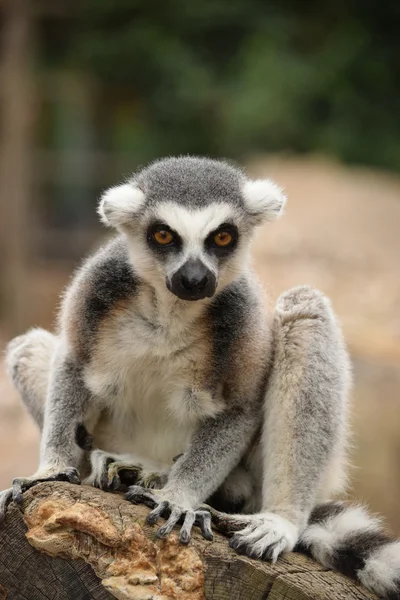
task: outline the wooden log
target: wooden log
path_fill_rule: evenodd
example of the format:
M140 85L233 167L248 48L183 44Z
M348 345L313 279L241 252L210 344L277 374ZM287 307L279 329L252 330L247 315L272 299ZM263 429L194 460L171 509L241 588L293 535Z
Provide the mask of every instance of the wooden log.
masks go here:
M105 493L92 487L58 483L41 483L25 493L21 509L11 503L0 531L0 600L135 600L267 600L371 600L375 597L358 584L339 574L326 570L308 558L298 553L288 554L273 565L237 555L228 546L226 538L216 532L214 542L206 542L196 530L189 546L180 546L175 532L166 541L155 538L155 528L144 523L148 508L129 504L120 494Z

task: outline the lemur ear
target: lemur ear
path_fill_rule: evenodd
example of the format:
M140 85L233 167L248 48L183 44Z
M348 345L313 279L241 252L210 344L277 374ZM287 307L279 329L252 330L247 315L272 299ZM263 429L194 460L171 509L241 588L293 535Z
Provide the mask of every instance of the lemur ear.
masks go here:
M143 203L145 198L144 193L133 183L128 183L108 189L101 197L98 210L101 220L105 225L114 227L118 229L129 226L134 218L135 214Z
M268 179L259 179L255 180L248 180L244 183L243 192L246 205L250 215L254 217L254 224L260 224L264 221L271 221L277 219L282 215L284 207L286 203L286 197L282 189L277 186L274 182Z

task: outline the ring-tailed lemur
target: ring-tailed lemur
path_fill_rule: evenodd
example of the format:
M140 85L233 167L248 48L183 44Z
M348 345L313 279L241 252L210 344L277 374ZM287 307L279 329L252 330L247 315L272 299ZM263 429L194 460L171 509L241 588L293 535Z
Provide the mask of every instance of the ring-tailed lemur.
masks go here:
M134 502L145 502L153 508L147 519L152 523L167 515L167 521L157 532L163 538L181 521L180 541L187 544L193 524L200 524L204 536L211 540L210 513L200 507L205 501L219 510L243 513L234 515L214 513L218 527L234 533L230 545L247 555L275 561L280 554L301 545L323 564L358 577L368 588L387 598L400 597L400 542L391 541L362 509L326 502L343 489L346 481L347 399L349 384L349 360L329 303L322 294L304 286L282 294L270 320L263 304L261 291L250 267L250 242L256 225L280 216L286 199L280 189L269 180L250 181L241 171L224 162L199 158L181 157L157 161L120 186L107 190L98 208L103 222L117 229L121 234L83 264L64 297L57 336L37 328L10 342L7 358L9 373L42 432L40 467L33 477L14 480L12 489L1 494L0 514L11 498L20 502L23 491L43 480L64 479L78 483L81 478L104 489L116 489L123 483L130 485L125 497ZM90 438L95 449L90 453Z

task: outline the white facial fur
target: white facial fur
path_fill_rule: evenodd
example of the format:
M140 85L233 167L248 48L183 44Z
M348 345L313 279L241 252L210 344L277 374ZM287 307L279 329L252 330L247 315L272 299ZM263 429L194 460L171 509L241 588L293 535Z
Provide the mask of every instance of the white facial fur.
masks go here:
M221 225L228 222L240 226L240 217L236 216L230 205L223 203L216 203L200 209L191 209L171 203L164 203L157 208L157 218L179 234L183 242L183 248L178 257L172 261L172 266L174 272L189 259L200 259L218 277L216 261L204 250L204 242L208 235L214 231Z
M133 182L111 188L102 196L98 211L103 222L116 228L126 234L134 267L144 279L157 287L165 286L166 278L170 278L188 259L200 259L216 276L219 289L227 285L249 267L249 258L250 242L254 227L266 220L271 222L282 214L286 199L281 189L270 180L253 180L243 179L243 207L217 200L201 207L184 204L172 201L160 201L147 207L145 194ZM153 219L168 226L179 235L183 243L180 251L160 260L147 244L146 237L147 227ZM235 224L239 231L239 243L233 254L221 262L204 248L205 238L224 223Z
M167 202L159 205L154 209L144 214L140 220L142 224L139 236L138 231L126 232L131 256L134 265L144 279L154 284L165 286L165 278L170 278L189 259L200 259L214 274L218 281L218 290L227 285L243 271L249 260L250 232L245 228L241 231L243 216L226 203L216 203L203 208L190 208ZM155 219L168 226L179 235L182 240L182 249L176 254L172 254L166 259L160 260L148 247L144 233L150 221ZM204 245L205 239L223 223L233 223L239 228L239 243L233 254L219 265L218 260L207 252Z

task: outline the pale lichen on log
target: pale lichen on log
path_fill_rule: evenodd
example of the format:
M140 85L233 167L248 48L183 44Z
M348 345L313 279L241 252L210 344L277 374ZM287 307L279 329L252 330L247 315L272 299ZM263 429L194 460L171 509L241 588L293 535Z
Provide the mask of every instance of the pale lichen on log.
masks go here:
M369 600L376 598L359 585L338 574L325 570L316 563L298 553L289 554L273 565L239 556L229 549L226 539L217 533L213 542L206 542L196 530L189 546L180 545L175 532L166 541L155 538L155 528L145 523L147 507L131 505L118 494L105 493L90 487L59 483L43 483L25 493L21 513L14 505L9 510L5 526L0 533L0 598L39 600L49 599L102 600L117 598L121 600L251 600L295 600Z
M25 508L25 520L28 526L27 539L35 548L53 556L59 556L71 559L81 558L90 564L106 589L119 600L166 600L178 598L185 600L204 600L204 566L196 547L180 545L176 534L172 534L167 540L155 542L146 537L144 520L147 510L142 507L133 507L117 495L93 494L93 488L69 488L69 494L54 494L49 498L43 499L40 494Z

